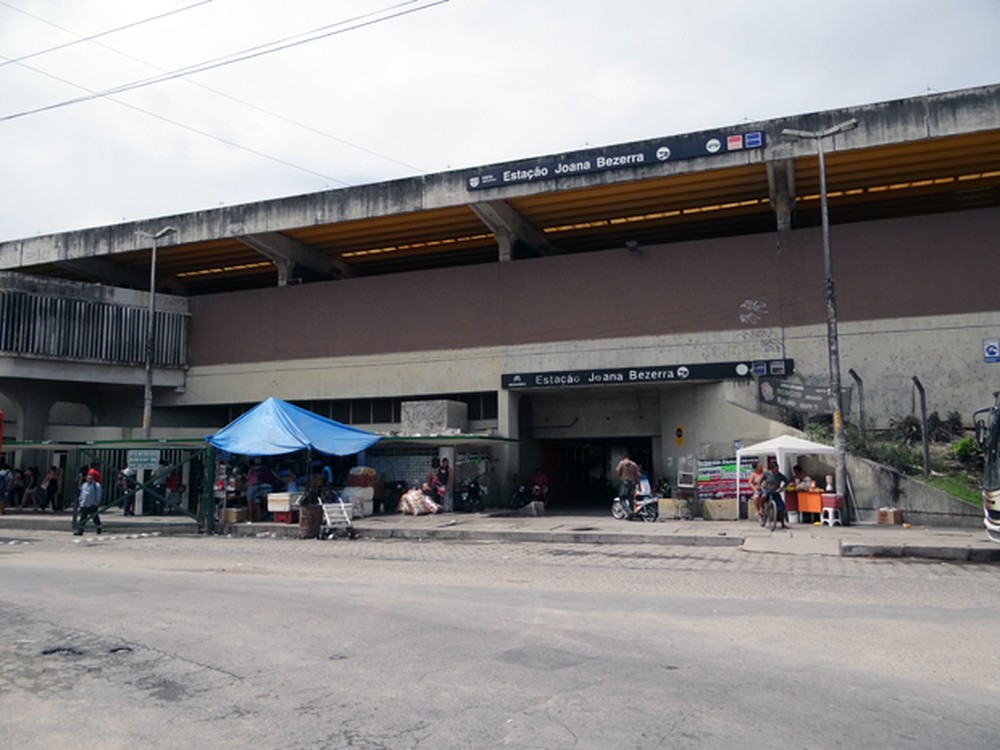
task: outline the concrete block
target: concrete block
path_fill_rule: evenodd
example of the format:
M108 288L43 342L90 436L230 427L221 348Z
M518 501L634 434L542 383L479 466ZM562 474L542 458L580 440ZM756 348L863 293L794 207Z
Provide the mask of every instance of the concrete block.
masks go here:
M539 501L532 501L519 510L519 515L538 517L545 515L545 506L543 502Z
M660 498L658 502L659 508L659 517L662 519L690 519L690 514L689 506L686 500L679 500L675 498Z
M702 515L705 520L738 520L739 516L739 504L737 498L725 498L723 499L706 499L702 501Z

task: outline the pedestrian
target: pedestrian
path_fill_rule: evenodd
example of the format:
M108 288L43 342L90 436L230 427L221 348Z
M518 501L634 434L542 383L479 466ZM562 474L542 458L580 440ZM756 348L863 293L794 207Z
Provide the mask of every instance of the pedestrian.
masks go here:
M24 510L26 502L31 501L33 511L39 511L38 494L39 490L38 481L38 467L30 466L23 471L24 489L18 506L19 510Z
M99 514L102 497L102 488L99 481L100 473L95 469L90 469L87 473L85 482L81 488L78 499L79 515L77 527L74 531L74 535L83 535L87 520L92 517L95 525L97 534L102 534L103 528Z
M5 513L7 501L7 496L12 483L12 473L9 465L5 461L0 467L0 516Z
M758 462L754 464L753 469L748 478L748 482L751 488L751 499L754 505L756 517L759 519L762 512L762 483L764 474L763 465Z
M59 469L56 465L52 465L43 479L40 485L43 495L42 504L43 510L50 508L55 512L57 500L59 493L59 484L60 480Z
M627 451L623 457L616 466L615 473L621 482L619 493L619 500L626 509L628 513L632 512L633 505L632 502L635 491L640 478L639 467L632 459Z
M153 488L152 497L152 513L155 515L163 515L164 507L166 496L166 487L167 479L170 473L170 467L165 459L160 459L157 466L153 472L151 482Z
M122 492L122 504L123 516L127 517L131 517L135 515L135 508L137 484L136 477L137 473L135 469L131 467L126 467L121 473L119 479L119 486Z
M440 459L436 477L438 484L443 487L442 502L445 511L453 511L453 498L452 494L453 482L453 472L449 464L449 459L445 457Z

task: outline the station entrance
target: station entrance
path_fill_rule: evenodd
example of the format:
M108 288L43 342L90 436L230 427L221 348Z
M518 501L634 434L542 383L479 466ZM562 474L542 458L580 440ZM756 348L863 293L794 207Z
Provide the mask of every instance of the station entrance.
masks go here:
M539 465L549 478L550 488L549 509L553 512L577 512L592 513L609 512L612 496L618 491L619 483L614 472L616 464L627 450L635 461L648 470L652 470L652 442L650 437L625 438L624 437L539 440ZM528 476L537 467L526 467Z

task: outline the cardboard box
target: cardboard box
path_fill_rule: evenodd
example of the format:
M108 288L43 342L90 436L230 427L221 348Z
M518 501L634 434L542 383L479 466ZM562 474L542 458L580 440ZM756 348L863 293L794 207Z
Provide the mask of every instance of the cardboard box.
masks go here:
M706 499L702 501L702 515L705 520L738 520L739 516L739 507L738 498L713 499Z
M877 510L877 525L900 525L903 523L902 510L899 508L882 507Z
M228 524L243 523L247 520L247 507L228 507L223 509L223 522Z

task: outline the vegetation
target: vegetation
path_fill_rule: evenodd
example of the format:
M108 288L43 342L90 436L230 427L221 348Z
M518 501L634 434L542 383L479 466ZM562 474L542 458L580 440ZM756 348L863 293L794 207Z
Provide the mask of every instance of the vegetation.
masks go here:
M895 469L901 473L921 480L966 502L981 506L981 486L983 466L983 457L974 437L966 435L959 412L951 412L942 420L936 411L927 418L927 428L930 445L930 476L924 479L923 438L920 418L910 415L891 419L887 430L879 432L869 430L862 432L858 426L851 424L847 426L847 447L849 452ZM833 430L830 418L808 418L797 412L786 410L781 413L784 423L803 429L812 440L829 444L833 442Z

